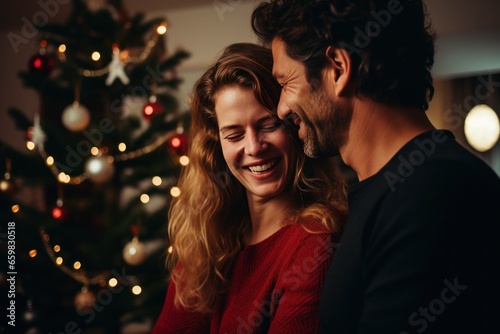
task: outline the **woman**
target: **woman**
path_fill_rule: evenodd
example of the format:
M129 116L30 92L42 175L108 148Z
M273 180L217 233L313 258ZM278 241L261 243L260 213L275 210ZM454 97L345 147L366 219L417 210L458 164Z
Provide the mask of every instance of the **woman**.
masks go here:
M281 122L275 112L281 89L272 75L272 56L270 50L254 44L240 43L229 46L218 60L199 80L195 86L192 104L190 163L183 171L179 183L181 194L171 205L168 230L173 249L170 259L172 275L164 307L152 333L205 333L261 332L312 333L318 330L319 293L333 252L333 244L338 237L346 214L345 191L337 167L329 160L309 160L304 154L297 137L297 128Z

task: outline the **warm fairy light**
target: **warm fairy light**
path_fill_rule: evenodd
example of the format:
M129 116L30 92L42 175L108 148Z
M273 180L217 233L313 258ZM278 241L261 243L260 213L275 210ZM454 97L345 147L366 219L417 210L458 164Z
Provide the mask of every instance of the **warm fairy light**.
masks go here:
M29 251L29 255L32 259L33 258L37 256L37 250L35 249L33 249Z
M121 142L118 146L118 150L121 152L122 152L126 151L126 144L122 142L122 144Z
M180 189L177 187L172 187L170 191L171 196L176 197L178 197L180 194Z
M92 60L97 61L99 60L101 56L99 52L95 51L92 54Z
M76 271L77 270L81 268L81 263L79 261L75 261L77 262L74 262L73 267Z
M57 257L55 261L56 264L58 265L62 265L63 261L63 258L61 257Z
M149 195L145 194L142 194L140 197L140 201L145 204L149 202L150 198Z
M91 151L90 151L93 156L97 156L99 154L99 150L98 148L94 146L94 147L91 148Z
M61 248L59 245L55 245L53 248L55 252L60 252Z
M144 113L146 116L150 116L152 115L154 110L152 106L148 105L144 108Z
M40 43L41 48L46 48L48 43L47 42L46 40L41 40Z
M61 44L58 48L58 50L60 53L64 53L66 50L66 46L65 44Z
M31 141L27 141L26 144L26 148L27 146L28 150L34 150L35 146L35 144Z
M179 159L180 164L183 166L187 166L189 163L189 158L186 156L181 156Z
M52 156L48 156L46 160L46 164L49 166L52 166L54 163L54 158Z
M18 206L20 205L16 204L12 206L11 209L13 213L15 213L19 212L20 207Z
M166 33L167 32L167 28L166 23L163 24L157 27L157 33L160 35L162 35Z
M169 254L172 254L173 252L173 246L169 246L167 250Z
M173 148L179 148L181 145L182 144L180 139L176 137L175 137L173 138L172 138L170 143Z
M107 156L106 161L111 164L114 162L114 157L112 156Z
M117 286L118 282L116 278L111 278L110 280L109 278L108 284L110 287L114 287Z
M154 176L152 179L152 184L156 186L160 186L162 182L162 179L158 176Z
M142 288L138 285L135 285L132 289L132 293L136 295L138 295L142 292Z
M62 172L58 174L58 180L63 183L69 183L71 178L70 177L70 176L63 172Z

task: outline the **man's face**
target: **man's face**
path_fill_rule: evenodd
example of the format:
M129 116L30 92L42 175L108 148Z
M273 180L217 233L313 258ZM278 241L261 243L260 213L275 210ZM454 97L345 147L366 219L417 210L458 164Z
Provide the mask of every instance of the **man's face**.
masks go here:
M282 90L278 107L278 114L281 119L292 119L299 128L299 137L304 143L304 153L311 157L324 157L337 155L340 149L345 143L350 120L350 113L341 109L340 105L334 101L332 95L325 87L325 80L322 76L319 86L313 89L306 78L306 68L302 63L289 57L284 42L276 37L272 44L273 62L273 74L282 87Z

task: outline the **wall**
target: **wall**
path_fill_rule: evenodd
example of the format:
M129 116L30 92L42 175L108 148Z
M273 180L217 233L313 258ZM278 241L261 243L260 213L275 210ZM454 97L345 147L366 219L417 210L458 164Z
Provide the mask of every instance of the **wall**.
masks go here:
M453 78L466 76L481 75L500 71L500 21L496 19L500 3L496 0L456 0L451 10L449 1L445 0L426 0L434 27L439 35L434 73L436 78L436 92L428 113L435 127L447 128L443 113L452 106L450 85ZM153 0L136 1L132 0L124 1L130 13L146 12L148 17L166 17L169 23L169 30L166 36L168 49L173 52L176 48L182 48L190 52L192 56L179 69L179 76L185 80L178 95L185 108L188 95L194 83L208 66L214 61L225 46L235 42L256 42L250 27L250 16L257 0L209 0L189 1L190 6L184 7L174 1L166 3ZM18 32L22 24L23 11L11 15L18 15L19 19L13 21L18 22L14 29L3 26L0 36L0 46L3 52L0 68L1 73L0 86L2 97L0 101L0 139L24 151L24 134L14 130L14 125L6 113L8 107L17 107L31 115L38 106L38 97L34 92L23 87L17 75L18 70L26 68L28 60L37 51L36 38L31 39L27 45L22 45L19 52L15 53L5 35L10 31ZM61 7L54 20L62 20L69 10L69 4ZM32 6L27 11L28 17L41 8ZM3 16L10 15L8 11L1 10ZM172 10L166 10L165 6L174 6ZM460 131L456 131L460 140Z

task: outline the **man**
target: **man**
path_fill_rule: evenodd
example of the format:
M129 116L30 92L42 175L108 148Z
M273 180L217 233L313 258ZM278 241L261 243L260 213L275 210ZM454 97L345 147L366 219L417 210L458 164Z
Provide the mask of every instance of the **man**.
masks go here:
M283 88L278 109L280 118L294 120L307 155L316 157L340 154L344 162L356 171L359 182L349 185L349 220L327 276L320 303L320 326L323 333L498 333L499 295L500 179L489 167L456 142L451 132L434 128L425 114L433 94L431 70L434 60L434 35L430 30L422 0L273 0L258 5L252 16L252 26L259 39L273 48L274 75Z

